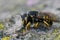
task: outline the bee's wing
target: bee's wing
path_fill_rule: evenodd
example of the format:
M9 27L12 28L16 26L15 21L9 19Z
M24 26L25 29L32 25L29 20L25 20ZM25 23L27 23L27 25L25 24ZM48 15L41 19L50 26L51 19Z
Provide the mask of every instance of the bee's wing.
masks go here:
M51 18L53 18L51 19L55 22L60 22L60 18L56 15L54 13L48 12L41 12L41 14L46 15L47 15Z

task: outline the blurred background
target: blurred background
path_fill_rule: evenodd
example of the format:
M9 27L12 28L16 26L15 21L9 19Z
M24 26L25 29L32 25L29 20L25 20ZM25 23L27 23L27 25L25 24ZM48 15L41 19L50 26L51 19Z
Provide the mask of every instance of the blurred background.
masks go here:
M43 11L51 11L51 12L54 12L55 14L60 15L59 12L60 10L59 9L60 9L60 5L59 4L60 4L60 0L0 0L0 19L5 19L5 18L8 18L11 17L11 15L17 14L16 13L23 13L31 10L38 10L38 11L42 11L43 10ZM56 13L57 12L57 13Z

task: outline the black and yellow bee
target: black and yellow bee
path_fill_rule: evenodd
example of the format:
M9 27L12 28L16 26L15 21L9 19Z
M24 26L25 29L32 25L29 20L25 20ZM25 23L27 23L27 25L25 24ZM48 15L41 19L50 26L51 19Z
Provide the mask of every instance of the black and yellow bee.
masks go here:
M50 28L53 24L53 22L57 19L49 14L52 14L48 12L40 12L40 13L37 11L30 11L27 15L26 13L24 18L22 18L22 19L24 27L24 29L29 30L30 30L30 28L38 29L39 28L42 26L44 28L45 26L46 29L50 29ZM33 25L33 27L30 26Z

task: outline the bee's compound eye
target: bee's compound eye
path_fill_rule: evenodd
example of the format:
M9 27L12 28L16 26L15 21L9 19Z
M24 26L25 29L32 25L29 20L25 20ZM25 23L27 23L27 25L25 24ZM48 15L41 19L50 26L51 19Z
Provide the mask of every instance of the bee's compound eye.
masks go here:
M35 16L37 15L38 11L29 11L29 14Z

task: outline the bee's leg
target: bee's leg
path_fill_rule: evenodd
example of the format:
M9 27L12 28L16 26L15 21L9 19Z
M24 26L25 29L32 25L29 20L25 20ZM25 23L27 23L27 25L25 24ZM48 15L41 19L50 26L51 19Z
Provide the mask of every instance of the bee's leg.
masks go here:
M27 29L25 30L29 30L30 28L31 22L29 22L27 23L25 28Z
M44 28L45 27L48 29L50 29L50 24L48 22L44 21L43 20L44 24Z
M39 27L39 22L38 22L34 24L34 27L35 29Z

